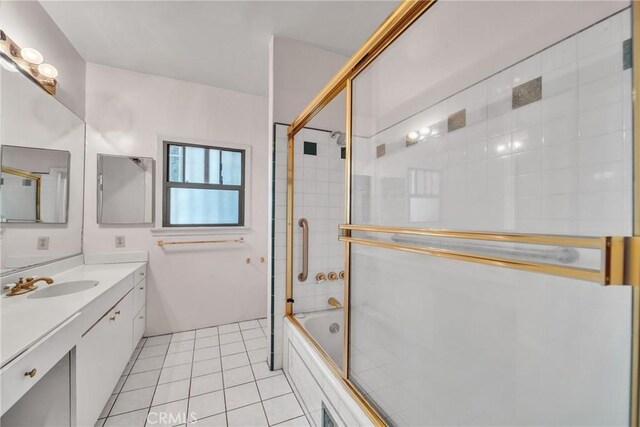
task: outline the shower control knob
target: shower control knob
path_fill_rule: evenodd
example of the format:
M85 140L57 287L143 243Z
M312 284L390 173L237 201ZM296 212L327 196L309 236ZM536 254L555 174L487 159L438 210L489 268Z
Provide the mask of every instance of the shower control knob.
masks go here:
M337 273L333 272L330 272L328 275L328 279L332 281L333 281L337 280L338 276Z

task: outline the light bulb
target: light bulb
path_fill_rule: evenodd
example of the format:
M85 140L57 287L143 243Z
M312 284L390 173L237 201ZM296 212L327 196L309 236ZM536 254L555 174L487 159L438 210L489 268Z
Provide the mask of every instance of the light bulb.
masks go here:
M58 72L56 68L53 66L49 64L45 63L38 65L38 72L45 77L54 79L58 76Z
M15 64L4 58L5 57L0 56L0 66L5 69L11 72L17 72L18 70Z
M423 136L427 136L431 133L431 129L429 127L425 127L425 128L420 129L419 133Z
M419 133L415 131L412 131L407 134L406 139L410 141L414 141L418 139L419 137Z
M20 56L26 61L34 65L38 65L42 63L44 59L41 53L35 49L31 48L22 48L20 52Z

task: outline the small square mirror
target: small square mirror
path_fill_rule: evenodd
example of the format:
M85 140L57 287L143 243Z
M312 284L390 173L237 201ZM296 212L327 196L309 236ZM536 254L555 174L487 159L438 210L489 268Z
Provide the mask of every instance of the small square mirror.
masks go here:
M153 224L154 220L154 159L145 157L121 156L98 154L97 183L97 222L101 224Z

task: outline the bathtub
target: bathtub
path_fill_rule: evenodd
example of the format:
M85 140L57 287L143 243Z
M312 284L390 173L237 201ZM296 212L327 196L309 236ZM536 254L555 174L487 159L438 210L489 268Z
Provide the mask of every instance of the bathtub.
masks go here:
M306 313L296 314L295 316L302 325L332 359L338 367L342 368L343 362L344 330L343 328L344 318L343 308Z
M311 341L309 336L323 347L325 351L338 366L342 366L343 326L343 309L332 309L312 313L294 315L295 319L284 318L284 341L283 368L295 394L301 404L305 415L312 426L327 425L328 419L337 427L368 427L374 424L352 393ZM340 331L332 334L329 328L333 324L338 324ZM296 324L300 325L305 330L303 332Z

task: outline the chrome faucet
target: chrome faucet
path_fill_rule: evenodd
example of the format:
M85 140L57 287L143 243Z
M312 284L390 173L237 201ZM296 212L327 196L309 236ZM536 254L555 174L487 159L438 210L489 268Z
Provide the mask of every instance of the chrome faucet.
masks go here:
M54 282L52 278L48 277L41 277L37 278L33 277L27 277L27 279L19 278L19 281L14 284L14 285L7 294L7 296L14 296L19 295L30 292L37 289L36 283L42 281L46 282L47 284L51 284Z

